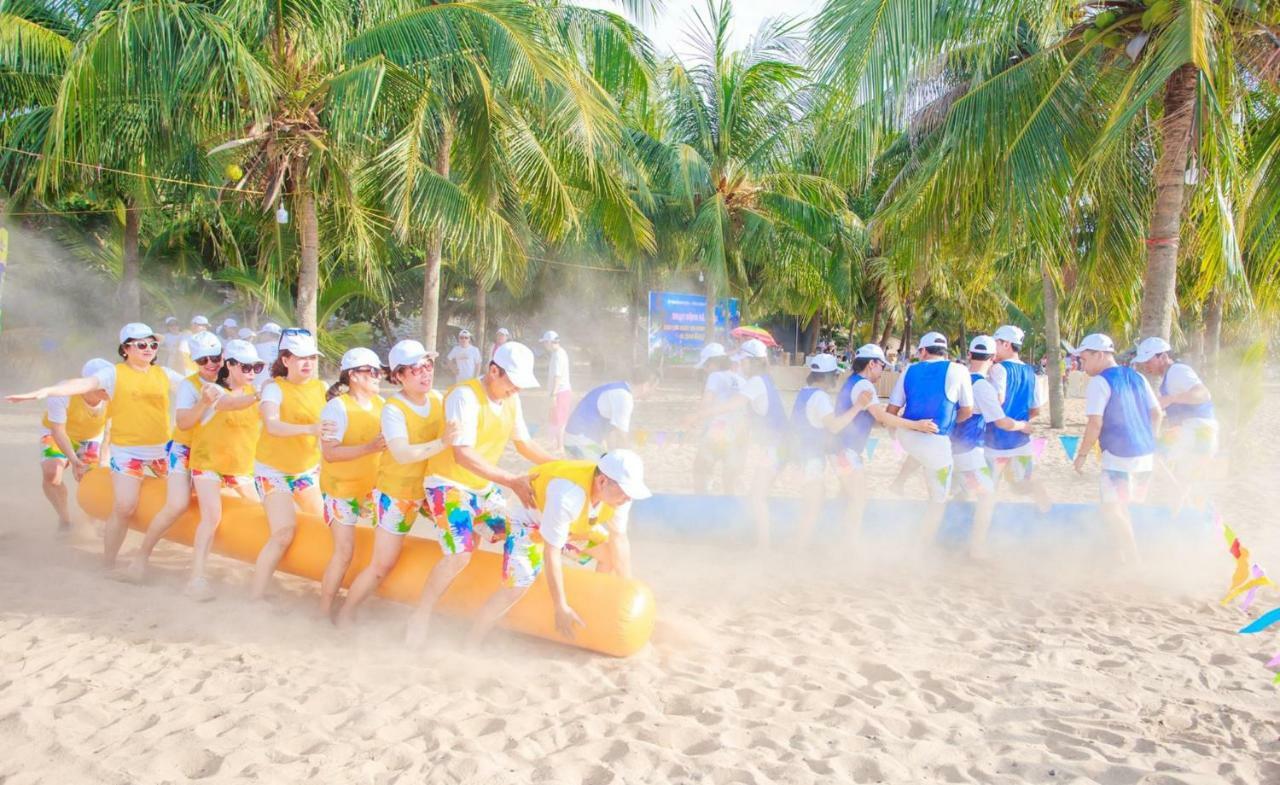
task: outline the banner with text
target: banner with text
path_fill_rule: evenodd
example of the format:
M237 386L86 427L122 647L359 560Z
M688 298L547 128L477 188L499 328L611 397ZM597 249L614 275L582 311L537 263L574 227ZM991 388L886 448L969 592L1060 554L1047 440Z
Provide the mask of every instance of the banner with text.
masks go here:
M650 291L649 296L648 329L650 357L661 355L667 362L695 362L705 339L706 299L705 295ZM715 339L729 346L729 332L740 325L739 300L732 298L720 299L715 308Z

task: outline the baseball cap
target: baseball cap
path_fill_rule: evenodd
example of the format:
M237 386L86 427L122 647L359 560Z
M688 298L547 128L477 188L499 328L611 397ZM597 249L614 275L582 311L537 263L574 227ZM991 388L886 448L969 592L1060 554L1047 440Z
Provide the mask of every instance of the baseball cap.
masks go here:
M1025 338L1025 332L1019 327L1012 325L1005 325L998 328L995 332L993 337L997 340L1002 340L1020 346L1023 342Z
M282 336L279 346L281 352L287 351L294 356L301 357L311 357L320 355L315 337L309 334L300 332L291 332Z
M188 344L192 361L223 354L223 345L217 336L209 332L202 332L189 337Z
M191 320L192 325L206 326L207 327L210 323L207 317L200 315L195 315Z
M472 336L469 330L463 329L459 331L458 336L459 339L464 338L471 338Z
M247 327L239 328L238 334L238 338L243 340L247 340L252 338L255 334L253 329Z
M222 327L227 328L238 327L238 322L234 318L228 317L222 322Z
M542 342L558 342L561 338L555 330L547 330L542 336L540 340Z
M975 337L970 341L969 348L969 353L995 354L995 341L992 336L980 335Z
M928 332L921 337L917 348L922 349L934 347L941 348L947 348L948 344L947 338L939 332Z
M277 324L273 322L269 322L261 326L259 333L262 334L266 334L268 333L278 335L282 334L282 328Z
M174 324L178 324L179 320L174 316L170 315L164 319L164 325Z
M640 500L648 498L653 495L643 481L643 462L639 455L628 449L617 449L607 453L599 459L597 466L602 474L617 483L623 492L632 500Z
M874 359L883 362L887 362L883 349L878 345L873 343L869 343L858 348L855 353L855 359Z
M1155 336L1144 339L1139 342L1134 360L1136 362L1147 362L1157 355L1163 353L1172 351L1171 345L1161 337Z
M502 344L496 349L492 361L505 372L513 384L522 389L534 388L539 386L534 370L534 357L532 351L522 343L509 341Z
M128 323L119 331L119 343L124 343L131 340L137 340L145 338L159 338L149 326L143 323Z
M342 357L340 363L340 370L344 371L360 367L366 367L381 368L381 361L377 354L368 348L357 347L347 351Z
M227 342L224 348L224 356L228 359L233 359L242 364L250 364L261 362L261 358L253 344L244 340L236 339Z
M404 366L414 366L429 358L434 360L438 356L436 352L428 351L418 340L407 339L399 342L392 347L389 354L389 364L392 369ZM369 364L375 366L379 365L377 356L373 354L373 363L358 363L358 365ZM345 354L343 360L344 364L346 360Z
M1116 352L1112 338L1104 334L1096 333L1085 337L1078 346L1075 353L1079 353L1088 350L1112 353Z
M710 360L718 357L722 357L726 355L726 351L724 346L717 342L711 342L704 345L700 352L697 367L701 368Z
M835 356L831 354L824 353L813 356L810 360L808 366L811 371L819 373L830 373L838 371L838 362Z
M763 342L758 339L752 339L745 341L739 348L738 355L744 358L759 359L767 358L768 354L767 348Z
M497 335L500 335L510 337L510 331L504 327L497 330Z
M102 358L94 358L87 361L82 367L81 376L84 377L94 376L100 371L114 365L109 361Z

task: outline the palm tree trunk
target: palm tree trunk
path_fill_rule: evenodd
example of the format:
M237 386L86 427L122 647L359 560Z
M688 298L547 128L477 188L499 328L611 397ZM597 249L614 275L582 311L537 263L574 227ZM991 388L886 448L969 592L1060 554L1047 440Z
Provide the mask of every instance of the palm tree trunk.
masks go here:
M1203 349L1206 367L1202 370L1211 379L1216 377L1219 356L1223 307L1222 296L1219 289L1215 288L1211 293L1205 307L1205 323Z
M318 225L314 193L310 190L306 172L306 162L302 161L295 167L293 183L296 190L295 207L300 256L295 317L297 324L317 334L317 320L319 277Z
M913 353L911 347L912 332L914 312L914 306L912 301L908 299L904 305L904 320L902 341L900 349L900 356L904 358L909 356Z
M887 352L887 343L893 330L894 322L892 307L885 312L885 321L881 332L878 339L878 345Z
M122 271L117 294L121 317L124 322L135 322L141 319L140 263L139 243L140 227L140 212L132 200L125 200L125 218L122 251Z
M706 282L705 291L704 324L704 342L710 343L716 339L716 335L715 310L716 300L710 279L708 278Z
M475 314L474 312L475 327L473 339L474 343L478 348L482 357L486 356L485 352L487 331L487 284L478 279L476 285Z
M1058 293L1047 261L1042 259L1041 266L1045 326L1046 355L1047 359L1045 371L1047 377L1050 415L1050 426L1058 430L1064 426L1064 393L1060 371L1061 353L1061 342L1058 312Z
M1181 220L1184 202L1185 180L1196 96L1197 67L1187 63L1173 73L1166 84L1163 103L1164 109L1160 124L1162 147L1155 169L1156 197L1152 212L1148 242L1148 258L1145 272L1141 322L1141 337L1159 336L1168 339L1176 302L1176 284Z
M882 288L877 282L875 291L873 311L870 325L870 329L867 340L871 341L875 340L879 330L884 298ZM851 342L853 341L851 336Z
M423 299L421 315L421 325L424 347L430 351L437 351L440 305L440 274L442 259L442 230L436 229L430 235L427 241L423 288ZM435 164L436 172L447 179L450 175L451 163L451 148L453 129L451 121L446 117L442 125L441 147L437 152Z

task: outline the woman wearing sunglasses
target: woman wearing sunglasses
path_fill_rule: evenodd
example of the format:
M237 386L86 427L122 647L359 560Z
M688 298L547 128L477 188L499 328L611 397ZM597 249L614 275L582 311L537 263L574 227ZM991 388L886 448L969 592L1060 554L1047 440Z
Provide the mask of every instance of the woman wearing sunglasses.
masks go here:
M262 388L260 410L263 426L255 457L255 486L264 506L271 534L257 558L251 596L259 600L265 595L276 567L295 537L297 511L319 515L323 507L318 481L320 459L319 438L321 434L320 413L325 403L326 385L317 378L319 353L315 338L306 330L292 327L282 332L279 355L271 370L272 380Z
M338 381L328 389L326 404L321 413L322 424L320 485L324 503L324 519L333 536L333 553L321 581L321 614L332 619L333 604L352 558L356 525L373 522L374 513L374 491L380 459L385 445L381 432L381 419L384 402L380 394L381 363L376 353L366 348L354 348L343 354Z
M373 553L369 564L352 582L345 603L335 619L341 626L353 621L358 608L380 585L398 561L404 540L419 515L431 515L425 498L424 481L429 459L443 451L456 428L446 430L442 397L433 389L435 352L428 351L418 341L406 340L396 344L389 353L390 381L400 387L400 391L388 398L381 414L381 432L387 449L379 466L375 496L375 531Z
M182 376L155 363L160 342L152 329L143 323L129 323L120 330L118 352L123 361L103 368L92 375L69 379L28 393L8 396L10 402L41 400L53 396L83 395L100 390L106 391L108 401L107 414L111 424L109 467L112 475L113 509L104 531L104 567L113 567L127 531L128 521L136 510L142 480L147 474L162 478L167 474L166 446L170 433L169 405L171 385L181 381Z
M242 339L227 342L224 351L225 358L217 374L216 383L224 393L215 406L206 410L196 428L190 457L191 479L199 505L200 519L193 545L192 575L185 591L187 595L199 601L212 600L214 595L205 573L208 556L222 516L222 490L228 489L245 499L255 501L259 499L253 483L254 456L261 429L261 418L251 405L258 400L253 380L266 370L253 345Z

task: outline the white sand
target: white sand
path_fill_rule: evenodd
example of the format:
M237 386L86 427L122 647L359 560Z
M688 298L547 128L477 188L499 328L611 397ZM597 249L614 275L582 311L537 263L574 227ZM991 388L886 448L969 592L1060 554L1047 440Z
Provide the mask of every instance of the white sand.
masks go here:
M443 623L426 653L408 653L398 644L405 609L378 602L356 633L339 632L312 620L314 586L290 578L272 606L255 606L243 599L248 567L217 559L218 602L195 606L177 593L188 562L186 548L161 545L154 586L139 587L108 581L95 572L96 530L83 524L69 545L53 538L53 516L39 493L31 411L0 411L0 468L8 503L0 529L0 783L304 782L309 783L920 783L1276 783L1280 781L1279 696L1262 664L1280 648L1280 636L1237 636L1246 615L1216 606L1232 566L1220 550L1133 576L1110 570L1105 559L1010 555L1005 564L981 570L952 560L924 569L909 553L887 552L863 560L829 554L816 565L789 558L777 565L707 546L676 546L643 539L636 545L638 568L658 594L659 622L651 648L624 661L502 635L479 656L456 651L461 626ZM1270 421L1248 430L1236 471L1216 488L1229 517L1263 563L1280 575L1280 537L1274 522L1274 493L1257 482L1278 477L1280 423ZM688 450L644 450L660 489L687 491ZM1043 470L1060 498L1095 499L1095 475L1078 480L1058 456ZM874 466L879 477L894 473L899 459L887 448ZM651 428L677 404L669 398L647 408Z

